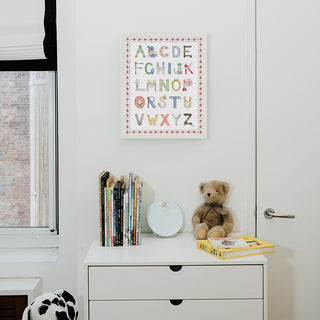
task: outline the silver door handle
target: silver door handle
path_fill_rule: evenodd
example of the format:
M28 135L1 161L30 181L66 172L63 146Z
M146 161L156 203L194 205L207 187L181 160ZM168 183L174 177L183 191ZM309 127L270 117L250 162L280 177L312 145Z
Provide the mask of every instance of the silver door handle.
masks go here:
M268 209L265 209L264 214L265 218L269 219L276 218L295 218L295 215L276 215L274 209L270 208L266 208Z

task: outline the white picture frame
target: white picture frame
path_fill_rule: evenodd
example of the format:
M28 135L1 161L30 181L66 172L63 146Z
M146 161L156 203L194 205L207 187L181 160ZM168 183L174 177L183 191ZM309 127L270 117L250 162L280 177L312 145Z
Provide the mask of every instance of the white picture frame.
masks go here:
M122 35L121 50L121 92L122 138L129 139L154 138L167 139L171 138L178 139L204 139L207 135L207 40L206 34L148 34L132 33Z

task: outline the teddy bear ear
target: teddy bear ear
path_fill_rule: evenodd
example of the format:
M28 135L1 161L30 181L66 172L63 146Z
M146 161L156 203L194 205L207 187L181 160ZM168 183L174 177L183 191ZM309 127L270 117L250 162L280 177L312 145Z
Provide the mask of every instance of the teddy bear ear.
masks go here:
M226 182L222 182L221 185L222 189L225 195L226 194L228 193L230 188L228 183Z
M199 189L201 193L203 193L205 185L205 183L202 183L199 185Z

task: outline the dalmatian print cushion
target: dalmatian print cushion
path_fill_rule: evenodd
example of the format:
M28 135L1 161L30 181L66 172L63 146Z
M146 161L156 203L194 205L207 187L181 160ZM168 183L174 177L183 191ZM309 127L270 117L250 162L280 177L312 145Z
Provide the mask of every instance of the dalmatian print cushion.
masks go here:
M52 293L47 293L40 296L35 299L24 311L23 315L22 320L77 320L79 307L77 302L72 295L68 292L64 290L58 290Z

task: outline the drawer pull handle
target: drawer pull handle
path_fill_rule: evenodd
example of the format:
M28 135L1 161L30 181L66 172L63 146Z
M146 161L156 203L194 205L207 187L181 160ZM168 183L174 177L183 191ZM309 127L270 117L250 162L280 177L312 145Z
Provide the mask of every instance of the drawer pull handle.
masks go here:
M177 272L181 270L182 268L182 266L180 265L172 265L171 267L170 265L170 269L174 272Z
M181 304L183 301L182 299L174 299L170 300L170 302L171 304L176 306Z

